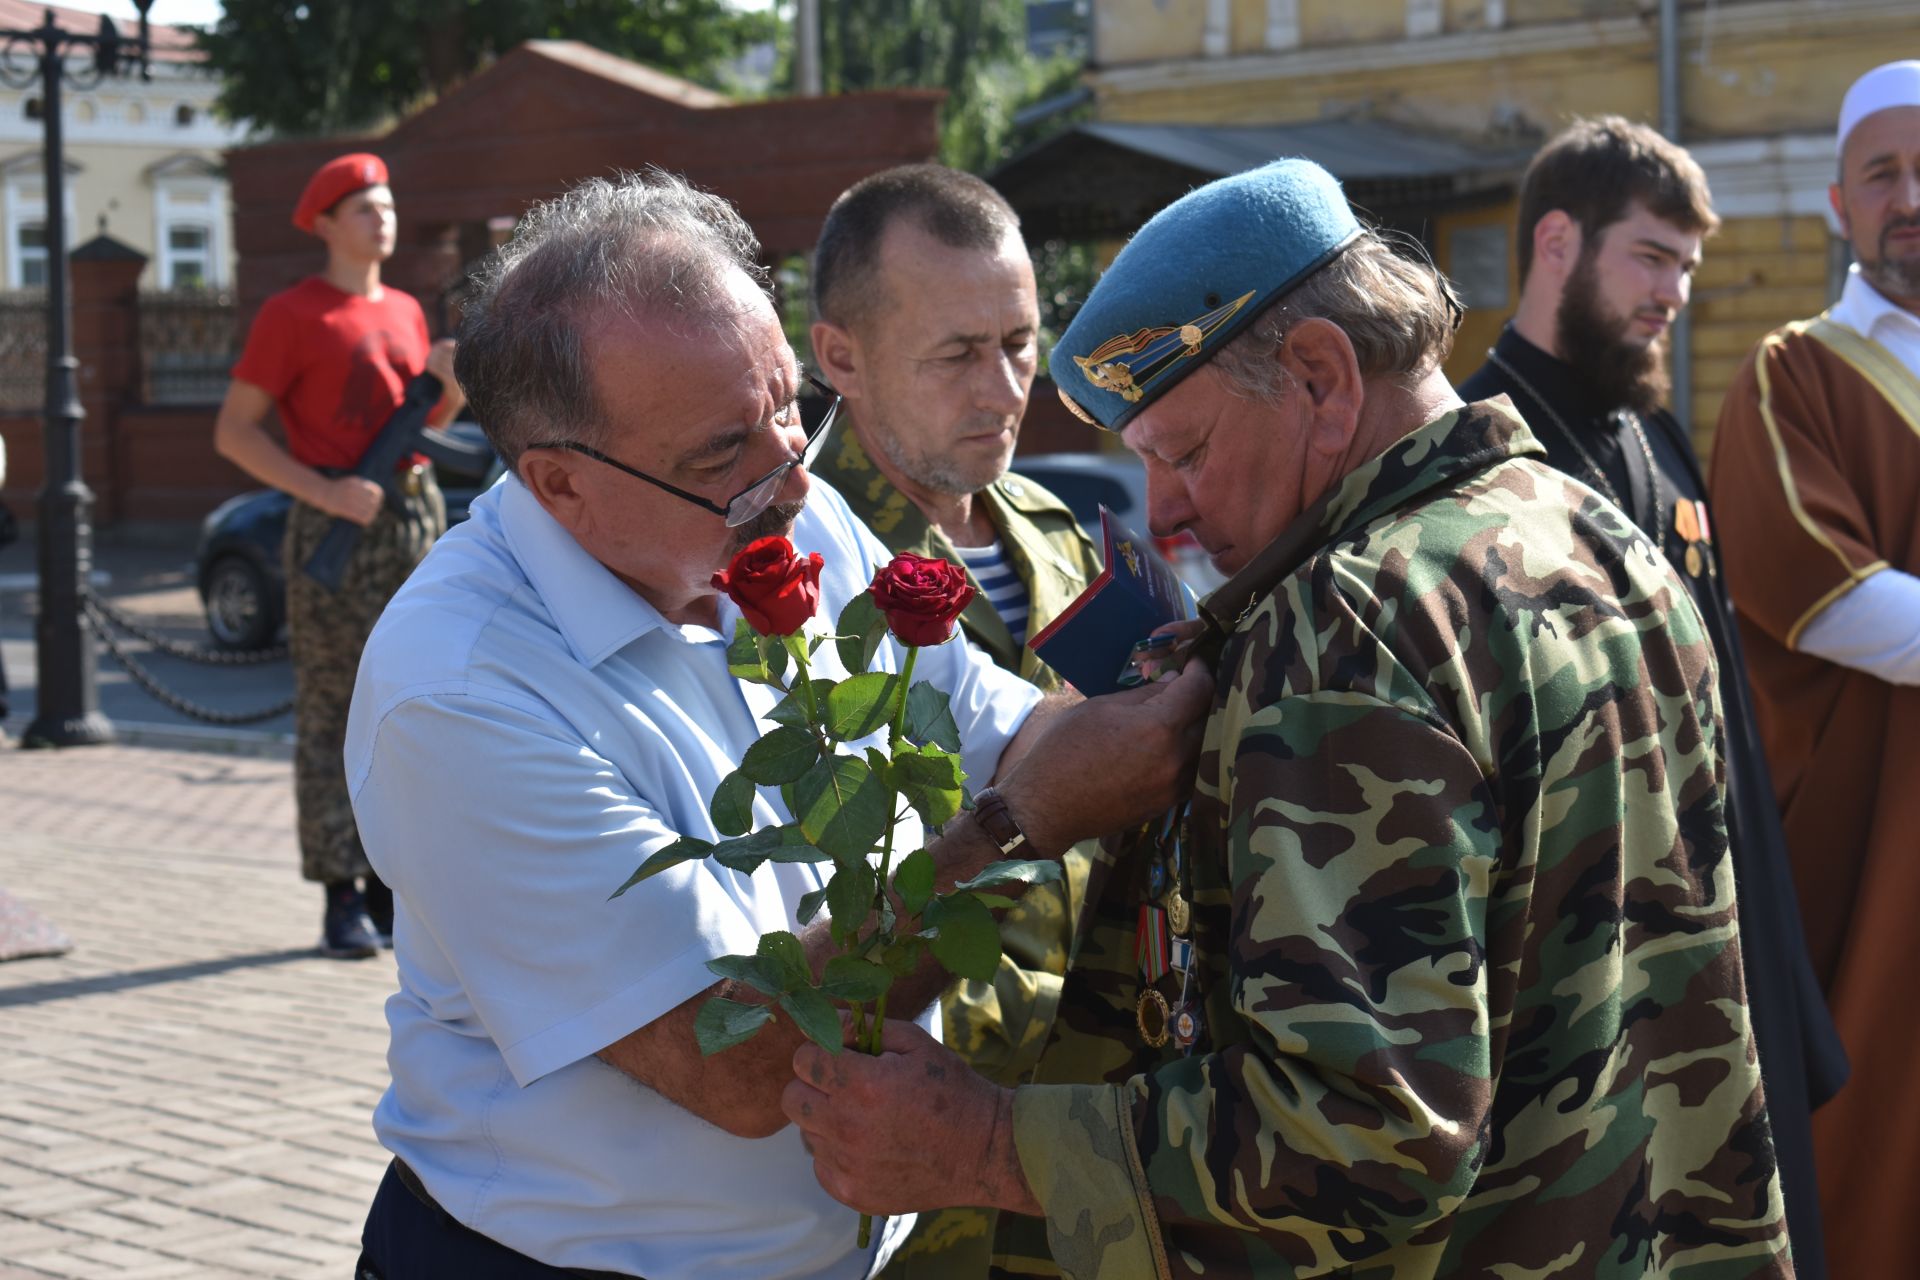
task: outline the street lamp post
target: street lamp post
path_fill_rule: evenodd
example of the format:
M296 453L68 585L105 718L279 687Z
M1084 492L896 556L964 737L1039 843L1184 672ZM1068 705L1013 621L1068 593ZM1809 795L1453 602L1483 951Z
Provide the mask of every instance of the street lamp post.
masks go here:
M27 89L37 80L43 87L46 243L48 256L47 311L47 374L44 416L44 481L39 510L39 610L36 626L37 680L36 715L22 737L26 747L59 747L109 742L113 727L99 709L94 645L82 619L82 594L91 570L91 494L80 475L79 427L84 415L78 396L75 358L72 353L63 143L62 82L71 75L76 88L89 89L108 76L137 71L143 80L148 78L150 0L133 0L140 17L138 40L123 39L111 19L103 16L97 33L87 34L59 27L50 9L39 28L0 29L0 83ZM91 67L68 71L68 54L90 49Z

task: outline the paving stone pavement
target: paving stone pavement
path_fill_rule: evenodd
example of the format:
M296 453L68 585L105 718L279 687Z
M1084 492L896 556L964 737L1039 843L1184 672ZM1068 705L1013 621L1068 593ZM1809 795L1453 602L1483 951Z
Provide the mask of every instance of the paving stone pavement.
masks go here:
M290 771L285 761L107 745L49 753L0 748L0 885L63 928L76 944L67 956L0 963L0 1280L280 1277L350 1277L361 1220L386 1161L369 1123L386 1080L383 1001L394 985L391 957L344 963L317 956L321 892L298 877Z

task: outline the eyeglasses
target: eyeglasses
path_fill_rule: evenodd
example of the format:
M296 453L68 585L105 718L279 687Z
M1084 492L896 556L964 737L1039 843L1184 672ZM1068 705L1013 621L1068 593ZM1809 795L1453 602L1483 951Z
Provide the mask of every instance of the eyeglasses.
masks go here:
M843 396L816 377L807 374L807 381L820 393L831 398L828 410L816 425L807 432L803 448L797 456L781 464L736 494L723 506L633 468L589 446L573 441L544 441L526 447L566 449L584 455L643 481L724 518L727 527L732 528L747 524L763 513L775 500L793 468L812 464L842 405Z

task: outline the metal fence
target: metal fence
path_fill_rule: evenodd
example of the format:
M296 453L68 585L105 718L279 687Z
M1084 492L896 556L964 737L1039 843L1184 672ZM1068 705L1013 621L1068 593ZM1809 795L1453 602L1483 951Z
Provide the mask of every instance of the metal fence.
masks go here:
M146 403L158 405L217 404L226 392L230 368L239 354L235 302L230 292L208 288L142 292L139 304L139 327Z
M44 404L46 379L46 296L43 290L0 291L0 412L37 411Z

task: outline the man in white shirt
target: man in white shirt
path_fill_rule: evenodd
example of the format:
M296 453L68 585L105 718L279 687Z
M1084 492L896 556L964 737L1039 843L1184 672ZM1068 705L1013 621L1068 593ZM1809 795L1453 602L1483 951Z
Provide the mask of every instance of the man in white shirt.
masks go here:
M794 928L817 966L828 952L823 927L797 928L799 898L824 883L811 864L768 864L747 876L704 862L685 863L607 901L643 858L681 835L717 840L707 800L769 723L773 692L730 677L723 652L739 612L710 581L751 538L778 533L825 557L820 614L828 624L888 556L828 487L810 482L797 406L801 378L762 283L753 235L725 202L659 173L584 185L531 212L467 306L457 374L511 473L429 557L389 607L365 651L350 718L346 769L369 858L395 893L400 990L388 1003L393 1081L374 1123L396 1160L368 1215L361 1273L392 1280L431 1276L862 1277L882 1264L911 1221L881 1223L868 1250L855 1246L855 1217L827 1198L779 1104L799 1035L784 1018L743 1046L702 1059L691 1026L709 994L752 997L712 978L707 960L752 949L762 932ZM1199 670L1141 694L1073 705L1049 700L959 640L921 653L915 672L949 691L974 787L993 779L1033 851L1056 856L1075 840L1137 823L1168 806L1193 752L1210 685ZM967 877L1004 850L966 813L930 846L943 884ZM930 966L894 987L893 1006L926 1007L947 981ZM760 794L755 826L786 820L775 796ZM905 655L889 642L878 661L895 670ZM840 675L830 644L816 660Z
M1902 1275L1912 1270L1908 1218L1920 1195L1920 1094L1911 1085L1920 1027L1905 1012L1920 945L1910 917L1920 894L1920 860L1913 857L1920 820L1920 399L1920 60L1888 63L1860 77L1843 100L1837 138L1839 169L1831 200L1856 257L1840 302L1824 316L1786 326L1763 338L1729 390L1716 435L1711 479L1722 566L1739 616L1757 714L1782 812L1811 954L1853 1068L1849 1084L1814 1117L1815 1156L1833 1276Z

